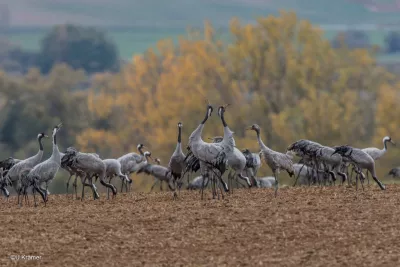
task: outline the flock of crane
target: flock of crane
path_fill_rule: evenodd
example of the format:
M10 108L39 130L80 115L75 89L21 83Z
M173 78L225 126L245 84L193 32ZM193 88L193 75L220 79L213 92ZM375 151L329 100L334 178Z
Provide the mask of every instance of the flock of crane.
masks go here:
M61 124L54 127L52 134L52 153L49 159L42 162L43 150L42 139L49 137L42 132L38 136L39 150L37 154L24 160L20 160L10 157L0 162L0 189L8 200L9 194L8 187L12 187L18 195L18 204L23 205L21 196L25 197L25 202L28 203L28 192L30 188L37 206L35 192L39 193L45 204L49 194L48 187L61 167L69 173L67 185L67 195L71 179L74 175L73 189L77 198L77 181L79 177L83 186L81 200L84 199L85 187L91 187L94 199L100 198L95 183L99 179L101 184L107 188L107 198L111 190L113 198L117 193L117 189L112 183L112 179L117 175L121 180L121 192L128 192L132 182L129 176L133 173L144 173L152 176L156 179L151 189L159 182L161 191L163 182L167 183L170 190L177 196L176 190L181 188L184 178L187 177L187 189L200 189L202 199L204 188L211 186L213 198L223 196L225 192L232 191L235 180L237 186L275 187L275 198L277 195L279 184L278 176L281 171L286 171L291 177L296 176L295 184L311 185L315 184L324 185L336 184L337 176L341 176L341 183L347 182L352 184L352 172L356 173L356 186L367 178L369 184L369 173L383 191L386 187L377 177L375 169L375 161L384 155L387 150L387 142L395 144L388 136L383 139L384 149L372 148L359 149L346 145L342 146L328 147L312 141L303 139L295 142L288 147L286 153L282 153L272 150L264 144L260 136L261 129L256 123L246 129L255 131L260 153L253 153L246 149L240 151L236 147L233 135L225 120L224 114L228 105L218 107L218 114L223 127L224 135L211 138L211 144L202 140L202 131L207 121L212 114L213 108L207 100L206 114L204 118L190 136L186 156L182 150L181 138L182 132L182 123L178 123L178 131L177 146L171 157L167 167L161 166L159 159L152 159L150 151L143 152L144 145L140 143L137 147L139 153L129 153L117 159L101 159L97 153L83 153L71 146L63 153L59 151L56 137L61 128ZM262 158L273 172L273 177L258 178L257 173L262 163ZM390 170L389 175L400 176L400 167ZM199 171L201 175L195 178L190 183L189 176ZM223 175L229 169L228 183L224 182ZM294 156L300 157L299 163L293 163ZM242 184L239 179L245 181L247 185ZM348 167L352 167L350 176ZM366 178L362 170L366 170ZM157 163L151 164L150 159Z

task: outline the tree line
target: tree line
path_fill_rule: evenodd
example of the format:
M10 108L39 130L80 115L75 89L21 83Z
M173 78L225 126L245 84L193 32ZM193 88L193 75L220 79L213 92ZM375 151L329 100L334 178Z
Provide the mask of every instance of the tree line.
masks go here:
M373 51L366 49L350 49L345 46L333 47L330 40L324 38L322 30L305 20L298 19L295 13L284 13L279 16L270 16L258 19L256 24L244 24L234 18L230 24L231 40L222 39L210 23L205 23L203 31L192 31L181 37L177 43L170 39L160 40L155 49L149 48L144 54L136 56L116 72L105 72L92 75L89 85L85 72L76 70L66 65L54 65L48 75L42 75L38 69L30 69L22 78L0 73L0 155L4 158L12 155L23 158L34 153L37 148L35 138L38 132L48 130L61 120L65 126L60 135L61 150L72 145L83 151L98 153L103 158L116 158L127 152L136 151L137 143L142 143L166 165L176 145L177 122L183 122L184 148L190 134L198 125L204 110L206 97L215 106L228 103L232 105L226 111L226 120L235 133L236 147L259 151L254 134L244 131L246 127L254 123L261 125L263 141L274 150L285 151L289 144L299 139L309 139L329 146L347 144L357 147L382 147L382 138L389 134L395 142L400 139L396 118L399 114L400 84L397 78L377 63ZM377 163L380 178L391 168L400 164L396 159L399 155L398 151L389 147L389 153ZM216 116L207 123L204 133L204 138L223 134L221 124ZM133 179L137 189L147 188L152 181L149 176ZM269 175L267 167L260 173ZM56 186L64 188L64 181Z
M119 58L117 48L113 41L109 39L103 31L93 27L88 27L66 24L68 25L60 25L56 26L47 33L41 41L40 48L38 52L27 51L12 43L5 38L0 38L0 67L10 73L26 73L31 67L36 67L43 73L47 74L56 65L60 63L64 63L76 69L84 69L88 74L106 71L117 71L119 67Z

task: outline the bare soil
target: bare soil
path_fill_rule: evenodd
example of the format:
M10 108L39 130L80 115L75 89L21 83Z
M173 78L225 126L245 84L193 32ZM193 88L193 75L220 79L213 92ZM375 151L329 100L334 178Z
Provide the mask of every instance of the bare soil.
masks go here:
M103 194L100 200L73 200L63 195L51 195L45 208L42 202L38 207L29 206L17 207L15 198L0 204L0 266L143 266L236 266L240 265L285 266L400 266L400 186L389 185L386 191L380 191L375 185L356 192L354 188L342 187L282 188L275 200L272 189L247 189L237 190L223 200L211 200L209 191L206 199L201 202L199 192L181 192L179 199L174 201L171 193L138 193L118 194L115 200L107 200ZM41 256L39 260L28 259L10 260L11 255L28 255Z

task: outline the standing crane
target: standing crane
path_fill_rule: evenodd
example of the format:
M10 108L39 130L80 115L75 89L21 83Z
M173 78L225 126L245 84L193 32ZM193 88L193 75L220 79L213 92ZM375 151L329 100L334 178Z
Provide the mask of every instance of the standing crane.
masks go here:
M126 154L122 156L117 159L121 164L121 172L124 174L129 176L130 174L134 173L140 168L139 164L144 161L146 160L146 159L143 152L144 145L140 143L140 144L137 145L137 149L139 153L139 154L133 152L131 153ZM127 193L128 190L128 184L127 184L123 181L121 185L121 194L123 190L124 185ZM131 185L132 181L130 178L129 185Z
M274 175L275 179L275 197L277 196L278 186L278 176L281 170L286 170L291 177L294 174L293 163L290 155L281 153L273 150L266 146L261 139L260 134L260 128L257 124L253 124L253 125L247 128L247 130L253 130L256 132L258 141L262 155L267 164L271 169Z
M185 164L185 160L186 156L185 155L182 151L181 141L182 127L182 123L180 122L177 124L178 128L178 134L177 145L170 159L168 166L173 177L174 186L175 190L177 186L177 181L180 181ZM175 196L176 192L174 192Z
M236 148L235 140L233 136L234 132L231 131L226 122L224 115L227 105L218 107L218 114L220 118L224 128L224 135L222 141L218 143L222 146L226 155L227 165L231 167L234 171L233 177L237 176L242 179L246 181L249 187L252 187L252 183L251 183L249 178L243 175L246 167L246 158L240 150Z
M222 179L222 175L225 171L226 165L226 155L222 146L217 143L207 143L203 141L201 136L206 122L211 115L213 111L213 107L207 102L207 109L205 117L198 127L194 130L190 136L188 145L190 150L193 154L199 161L200 165L201 175L204 177L203 182L210 178L211 182L215 185L215 175L217 176L225 191L228 191L228 187ZM217 193L214 185L213 190L213 199ZM203 200L204 183L202 189L202 198Z
M27 193L27 188L33 185L33 192L37 191L42 197L45 204L48 200L48 194L49 196L48 187L49 183L53 180L57 173L60 167L61 163L61 155L58 148L56 136L58 132L61 128L62 124L61 123L53 128L52 140L53 146L52 153L49 159L38 164L31 169L27 175L21 176L21 188L18 192L18 202L20 195L22 191L26 197ZM45 190L40 185L44 183L46 186ZM36 200L34 196L35 205L36 207ZM22 202L19 204L22 205Z
M24 160L21 160L10 169L9 170L6 176L5 176L8 181L13 187L17 193L20 189L21 185L20 184L20 174L22 170L27 169L31 169L41 162L41 161L43 154L43 149L42 138L47 138L48 136L47 135L43 133L39 133L37 137L37 138L39 145L39 150L35 155Z
M393 144L394 145L396 145L389 136L385 136L382 141L384 146L383 149L379 149L375 147L371 147L362 149L362 151L366 152L367 154L371 156L374 161L375 161L381 158L387 151L387 142L389 142ZM369 185L369 174L367 170L367 179Z

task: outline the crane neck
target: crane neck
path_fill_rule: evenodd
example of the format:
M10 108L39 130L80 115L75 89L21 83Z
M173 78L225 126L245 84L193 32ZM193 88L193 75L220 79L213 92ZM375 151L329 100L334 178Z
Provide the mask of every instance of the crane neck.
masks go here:
M201 125L204 125L208 119L209 115L209 109L207 108L205 117L204 118L202 122L201 121Z
M259 144L260 148L260 149L264 149L266 148L268 149L263 142L260 136L260 132L257 128L257 130L255 130L257 135L257 140Z
M42 140L43 137L41 135L38 139L39 146L39 150L42 151L43 151L43 147Z
M181 134L182 130L181 127L178 127L178 141L177 139L178 143L181 143Z
M144 154L142 150L144 148L140 147L139 146L138 150L141 155L144 156Z
M56 146L57 145L56 132L54 132L53 135L53 146Z
M383 142L384 147L383 150L386 151L387 151L387 144L388 140L386 138Z
M224 117L224 111L221 111L221 117L220 115L222 123L224 127L227 127L227 124Z

